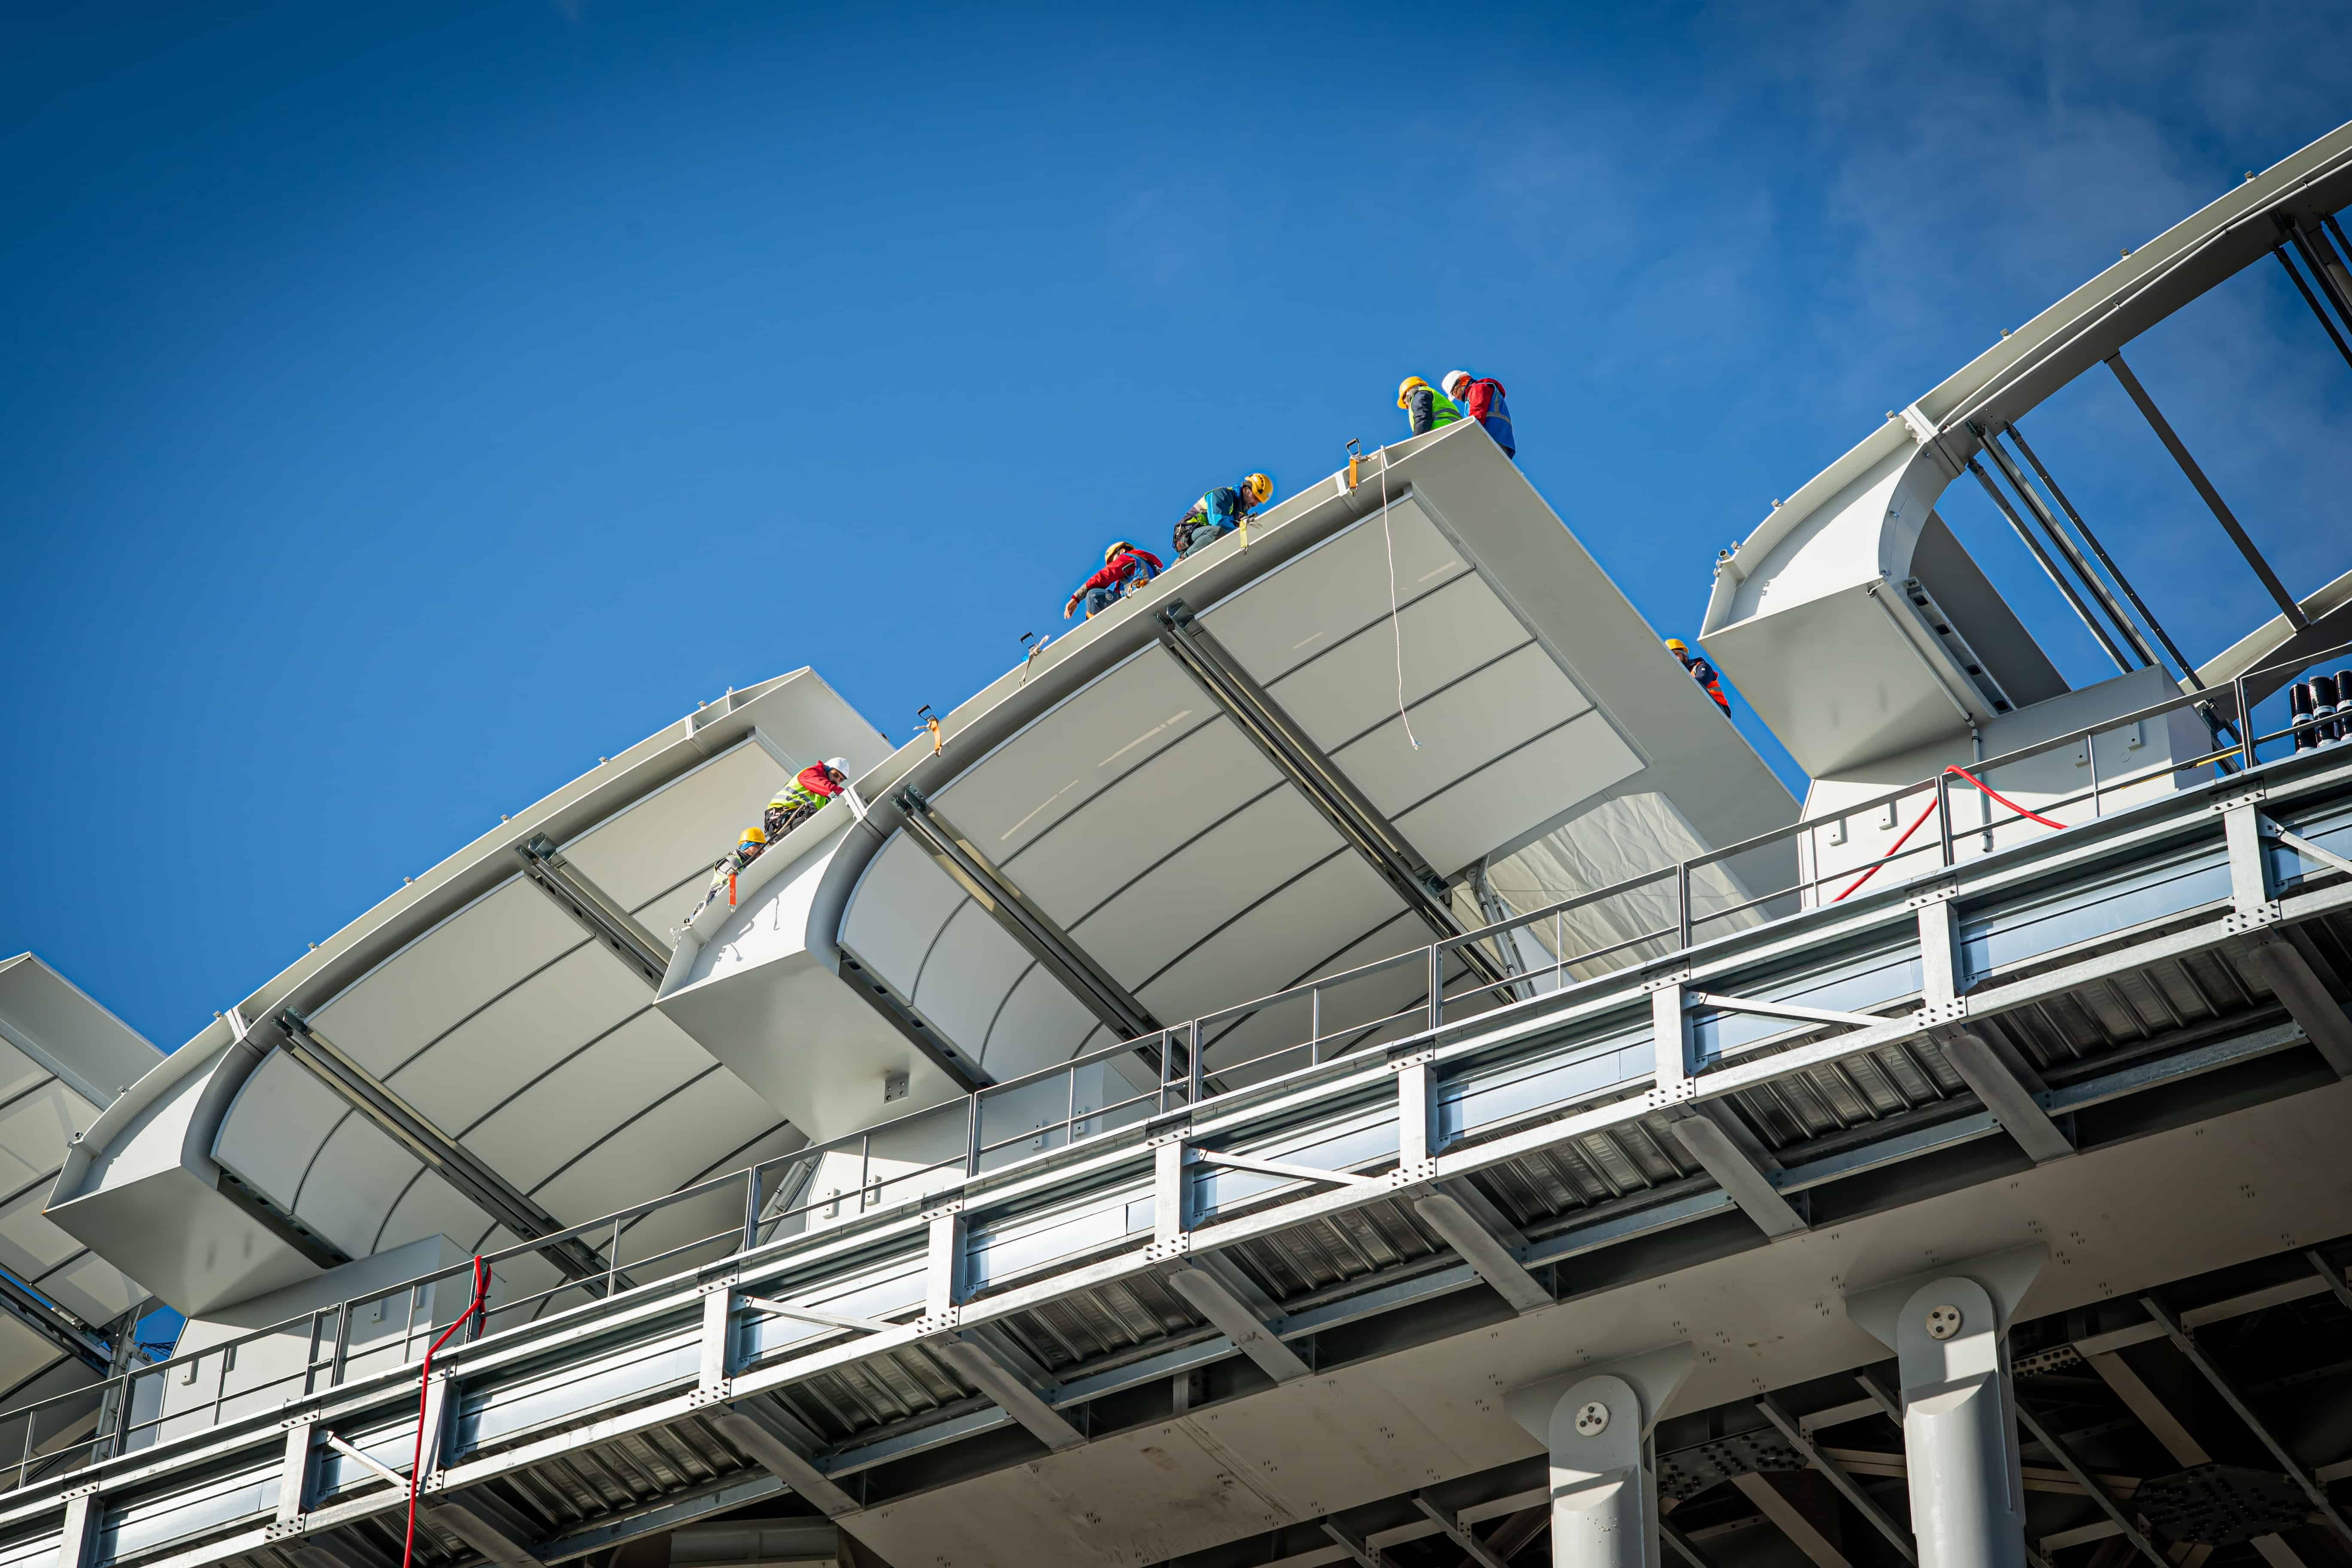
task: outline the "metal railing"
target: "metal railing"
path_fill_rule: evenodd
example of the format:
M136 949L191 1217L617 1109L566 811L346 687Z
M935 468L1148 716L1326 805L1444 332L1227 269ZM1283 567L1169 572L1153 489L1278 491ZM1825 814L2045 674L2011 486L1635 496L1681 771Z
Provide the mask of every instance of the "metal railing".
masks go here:
M1423 1034L1715 939L1730 921L1741 930L1837 901L1874 879L1880 897L1904 881L1890 868L1951 868L1973 838L1990 854L2001 829L2079 810L2095 821L2117 792L2153 793L2161 782L2195 770L2251 771L2263 765L2263 747L2285 741L2302 752L2321 739L2309 719L2263 732L2246 710L2251 682L2351 654L2351 642L2238 678L2235 742L2102 779L2096 739L2211 702L2211 691L2190 692L1986 760L1968 769L1986 805L1976 823L1955 823L1952 769L1844 806L1843 820L1923 801L1937 830L1914 846L1910 831L1887 852L1756 893L1731 868L1738 860L1829 832L1836 819L1811 818L1512 918L1243 1003L585 1222L485 1256L493 1268L572 1239L601 1253L605 1273L499 1299L463 1332L467 1341L525 1325L553 1310L624 1301L697 1267L929 1196L981 1175L1244 1092L1287 1089L1372 1047ZM471 1260L303 1314L64 1394L0 1411L0 1454L18 1425L16 1488L64 1469L415 1363L433 1336L463 1309ZM2088 786L1996 816L1990 775L2076 745ZM1550 925L1552 963L1487 981L1465 964L1449 979L1447 960L1475 942L1509 963L1505 937ZM1630 934L1570 952L1570 918L1614 901L1654 912ZM705 1208L729 1216L721 1228L663 1237L640 1257L628 1254L629 1241L667 1213L692 1226ZM1393 976L1405 982L1402 1005L1389 990L1352 1012L1333 998ZM1260 1049L1242 1033L1264 1019L1278 1043ZM1719 890L1706 909L1695 890L1712 871ZM210 1394L171 1398L172 1379L189 1390L210 1379ZM1303 1031L1283 1034L1285 1014L1303 1014ZM239 1352L259 1365L236 1379ZM1234 1047L1213 1068L1206 1058L1222 1044ZM301 1353L289 1362L283 1342L299 1339ZM2352 721L2335 742L2352 746Z

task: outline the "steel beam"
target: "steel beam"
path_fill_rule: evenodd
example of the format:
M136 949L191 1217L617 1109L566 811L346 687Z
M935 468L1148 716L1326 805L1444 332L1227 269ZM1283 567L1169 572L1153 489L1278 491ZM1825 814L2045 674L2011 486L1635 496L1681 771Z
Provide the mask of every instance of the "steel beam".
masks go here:
M1414 847L1298 724L1201 623L1181 599L1171 601L1158 615L1160 640L1184 670L1350 846L1441 940L1464 934L1441 879ZM1490 984L1503 984L1510 978L1507 969L1472 942L1458 949L1460 959Z
M652 990L659 988L673 953L671 948L638 921L634 915L562 856L552 842L542 834L514 851L522 863L525 879L544 894Z
M1360 1568L1393 1568L1391 1560L1381 1551L1335 1521L1327 1518L1318 1522L1321 1531Z
M0 1310L23 1325L62 1353L105 1375L112 1370L110 1354L71 1313L47 1301L10 1274L0 1272Z
M1205 1268L1195 1267L1171 1270L1167 1277L1171 1287L1277 1384L1309 1376L1310 1366L1281 1340L1276 1331L1218 1277Z
M2334 318L2288 258L2284 245L2273 248L2273 252L2331 342L2348 365L2352 365L2352 346L2347 344ZM2306 251L2305 258L2307 266L2310 258Z
M1788 1236L1809 1228L1809 1221L1776 1187L1768 1170L1721 1125L1707 1115L1696 1113L1670 1123L1676 1140L1769 1238Z
M1936 1036L1949 1064L2027 1155L2038 1164L2075 1153L2074 1143L2035 1100L2032 1091L1977 1032L1954 1029Z
M528 1242L563 1231L564 1226L324 1037L316 1033L300 1016L287 1008L277 1016L288 1055L323 1086L441 1177L497 1223ZM537 1249L572 1279L602 1281L607 1274L607 1264L577 1238L567 1237Z
M2272 933L2248 939L2239 950L2252 969L2287 1010L2339 1078L2352 1077L2352 1018L2328 991L2296 945Z
M2042 464L2013 422L2006 426L2006 433L2119 588L2182 673L2182 678L2195 689L2205 688L2195 666L2176 645Z
M2128 673L2133 668L2065 575L1979 463L1972 457L1967 461L1967 471L1973 475L1999 510L2095 639L2120 670Z
M2247 1426L2310 1500L2314 1510L2346 1543L2352 1544L2352 1526L2327 1496L2326 1490L2262 1421L2235 1384L2202 1350L2177 1317L2154 1296L2143 1296L2140 1303L2184 1356Z
M969 1337L950 1336L929 1343L933 1352L1053 1451L1060 1452L1083 1446L1087 1439L1013 1371L1000 1362L983 1342Z
M2105 358L2106 364L2282 611L2293 629L2301 630L2308 625L2308 617L2283 584L2239 522L2117 351Z
M2162 1554L2113 1498L2103 1483L2084 1465L2066 1444L2021 1399L2014 1401L2018 1417L2031 1436L2092 1499L2128 1542L2147 1560L2151 1568L2174 1568L2169 1560Z
M1416 1494L1412 1500L1414 1507L1438 1527L1440 1532L1464 1552L1477 1568L1507 1568L1507 1561L1494 1552L1454 1515L1430 1501L1425 1494Z
M1523 1266L1507 1243L1450 1193L1439 1192L1415 1199L1413 1206L1420 1217L1516 1310L1524 1313L1554 1304L1551 1292Z
M1160 1032L1161 1026L1141 1002L1039 907L965 835L951 823L920 792L909 786L896 797L909 832L989 917L1118 1037L1129 1040Z
M500 1568L538 1568L541 1562L536 1549L541 1536L531 1520L479 1487L468 1490L446 1493L435 1500L432 1510L434 1519Z
M397 1559L347 1531L306 1534L275 1543L280 1552L291 1556L299 1568L396 1568Z
M859 1510L856 1500L816 1468L783 1419L758 1402L749 1401L719 1406L708 1411L708 1418L727 1440L830 1518L837 1519Z
M1734 1478L1733 1486L1769 1521L1818 1568L1852 1568L1848 1559L1773 1483L1771 1477L1750 1471Z
M1776 1398L1768 1395L1757 1401L1757 1406L1813 1468L1820 1470L1834 1488L1886 1539L1906 1563L1917 1564L1917 1549L1910 1532L1898 1525L1853 1478L1829 1459Z

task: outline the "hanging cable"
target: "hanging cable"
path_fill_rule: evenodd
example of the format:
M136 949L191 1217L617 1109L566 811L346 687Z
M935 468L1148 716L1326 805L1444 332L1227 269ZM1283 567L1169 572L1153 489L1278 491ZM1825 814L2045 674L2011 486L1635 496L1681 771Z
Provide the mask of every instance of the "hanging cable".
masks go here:
M1902 834L1889 849L1830 900L1837 903L1859 889L1896 856L1913 835L1935 815L1946 797L1940 793ZM1956 774L1995 802L2015 813L2017 816L2061 831L2067 826L2020 805L1996 792L1968 770L1954 764L1942 769L1944 774Z
M1401 621L1394 564L1392 531L1389 522L1389 493L1386 480L1388 467L1387 447L1381 447L1381 511L1386 548L1391 602L1392 638L1395 649L1396 697L1401 721L1412 749L1417 751L1421 748L1412 728L1405 702L1402 655Z
M406 1518L402 1568L413 1568L417 1498L421 1479L421 1468L426 1415L430 1405L429 1392L433 1357L464 1326L481 1318L490 1274L479 1254L473 1258L472 1298L467 1309L430 1344L424 1357L420 1375L419 1412L407 1489Z

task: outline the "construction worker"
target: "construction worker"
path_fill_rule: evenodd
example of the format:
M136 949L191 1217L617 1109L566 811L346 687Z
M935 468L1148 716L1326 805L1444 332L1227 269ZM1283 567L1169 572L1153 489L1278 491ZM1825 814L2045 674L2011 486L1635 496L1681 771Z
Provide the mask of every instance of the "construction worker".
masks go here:
M1679 638L1669 638L1664 644L1706 694L1728 718L1731 710L1727 699L1721 689L1718 675L1706 659L1693 656L1685 644Z
M1140 588L1162 570L1162 563L1157 557L1124 540L1106 547L1103 568L1087 580L1066 601L1063 618L1070 618L1083 599L1088 619L1112 606L1118 599Z
M1443 378L1441 384L1444 395L1465 410L1468 417L1479 423L1507 455L1516 460L1515 442L1502 384L1491 378L1475 378L1465 371L1454 370Z
M822 809L845 788L846 758L835 757L801 770L792 784L777 793L764 810L765 833L770 841L780 841L787 832Z
M1273 486L1269 476L1252 472L1233 487L1217 487L1205 493L1176 526L1173 540L1176 558L1181 559L1235 530L1270 497Z
M762 826L755 823L744 829L734 849L715 863L711 881L703 899L685 923L689 924L722 893L730 893L734 879L768 848L769 836Z
M1432 388L1422 377L1409 376L1399 386L1397 406L1408 415L1411 435L1418 436L1456 422L1461 418L1461 411L1446 395Z

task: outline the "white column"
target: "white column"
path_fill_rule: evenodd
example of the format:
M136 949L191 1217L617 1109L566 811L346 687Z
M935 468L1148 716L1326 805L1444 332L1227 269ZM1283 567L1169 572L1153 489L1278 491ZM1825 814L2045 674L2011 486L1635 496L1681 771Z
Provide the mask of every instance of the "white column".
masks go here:
M1553 1568L1660 1568L1657 1492L1648 1435L1696 1359L1688 1346L1677 1346L1607 1365L1563 1374L1514 1392L1507 1401L1512 1415L1549 1448Z
M2020 1457L2000 1317L1985 1288L1969 1279L1947 1276L1910 1294L1896 1324L1904 1411L1904 1434L1914 1531L1923 1568L2027 1568Z
M1919 1568L2028 1568L2024 1531L2024 1504L2013 1396L2008 1371L2006 1331L2049 1254L2037 1245L1960 1262L1857 1292L1847 1299L1848 1315L1895 1352L1899 1366L1908 1490Z
M1623 1378L1601 1374L1575 1384L1559 1398L1548 1423L1553 1568L1659 1568L1655 1479L1649 1463L1639 1395Z

